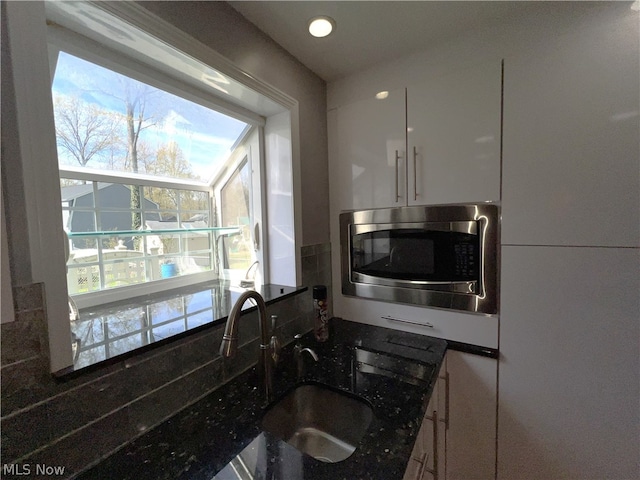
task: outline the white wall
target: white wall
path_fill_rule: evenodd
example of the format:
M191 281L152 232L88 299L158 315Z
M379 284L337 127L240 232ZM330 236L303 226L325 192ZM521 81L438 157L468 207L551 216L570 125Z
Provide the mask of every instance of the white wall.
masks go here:
M6 203L4 202L2 189L0 186L0 212L1 220L0 229L1 233L0 238L1 242L0 246L1 254L0 262L1 276L0 291L1 289L0 323L6 323L14 320L14 313L11 277L9 263L9 256L5 217L5 207Z
M291 158L292 148L291 121L289 111L269 117L264 128L266 171L268 235L269 247L268 251L269 259L269 277L270 283L292 286L296 286L295 237L295 226L292 222L294 205L293 174Z
M326 117L322 114L326 109L326 86L324 82L224 2L152 2L142 1L140 5L176 26L230 60L241 69L253 76L269 84L298 101L298 109L292 118L294 163L294 176L298 181L300 204L296 206L296 221L301 229L302 246L329 242L329 223ZM299 129L299 142L296 134L296 129Z
M2 175L4 208L10 228L10 233L7 238L11 264L13 268L13 278L3 277L3 281L8 281L12 285L24 285L32 282L29 248L28 228L26 220L24 191L22 187L23 181L22 167L20 159L19 138L13 81L13 72L11 54L9 46L6 9L8 3L3 1L0 5L2 10L1 21L1 65L0 72L2 84L1 91L1 99L0 132L2 147L2 162L0 167Z

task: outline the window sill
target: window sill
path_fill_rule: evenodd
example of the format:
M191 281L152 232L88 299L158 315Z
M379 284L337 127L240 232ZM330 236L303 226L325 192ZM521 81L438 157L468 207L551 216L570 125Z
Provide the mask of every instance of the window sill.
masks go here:
M52 373L54 378L61 381L71 380L81 374L95 371L195 334L224 323L237 298L245 289L230 286L228 282L215 281L180 288L160 293L80 310L80 319L72 323L72 330L78 339L80 352L72 366ZM305 291L308 287L292 287L270 284L257 289L268 306ZM256 307L247 302L243 311L253 311Z

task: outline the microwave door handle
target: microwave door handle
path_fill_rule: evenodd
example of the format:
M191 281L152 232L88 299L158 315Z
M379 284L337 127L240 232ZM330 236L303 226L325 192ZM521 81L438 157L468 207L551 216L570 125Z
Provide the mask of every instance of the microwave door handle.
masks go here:
M427 231L454 232L465 233L474 235L478 233L478 222L474 221L462 221L460 222L412 222L390 223L381 223L351 224L350 229L351 235L356 235L379 231L386 231L406 229L419 229Z
M417 157L418 155L416 146L413 146L413 183L414 197L414 201L417 201L418 194L417 191Z
M399 150L395 150L395 203L398 203L401 197L400 198L399 191L399 163L400 155Z

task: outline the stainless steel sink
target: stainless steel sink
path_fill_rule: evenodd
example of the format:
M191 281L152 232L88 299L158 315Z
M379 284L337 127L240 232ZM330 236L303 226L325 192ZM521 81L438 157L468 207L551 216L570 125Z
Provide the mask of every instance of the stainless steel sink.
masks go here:
M346 459L354 452L365 433L372 419L372 411L367 403L352 396L315 384L305 384L296 388L269 409L263 419L262 425L263 429L275 435L299 450L323 462L335 463Z

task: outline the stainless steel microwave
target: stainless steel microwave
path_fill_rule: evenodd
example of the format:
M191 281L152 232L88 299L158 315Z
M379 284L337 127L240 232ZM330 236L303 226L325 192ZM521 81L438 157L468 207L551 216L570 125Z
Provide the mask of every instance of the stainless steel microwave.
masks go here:
M402 303L488 314L494 314L498 312L497 283L499 229L499 207L490 203L468 205L416 206L348 212L340 214L342 292L346 295Z

